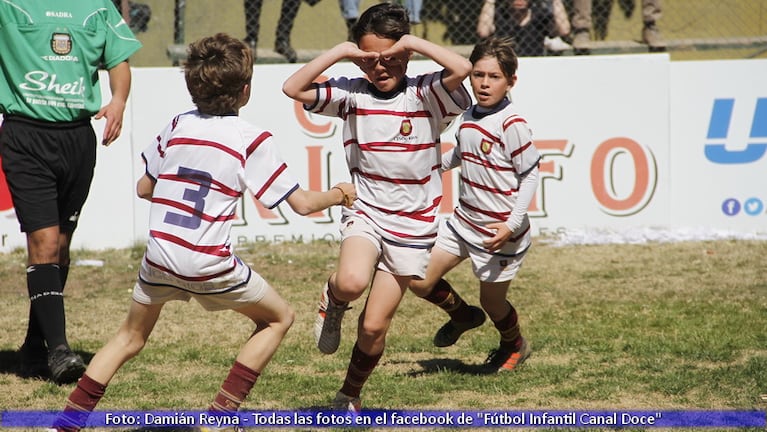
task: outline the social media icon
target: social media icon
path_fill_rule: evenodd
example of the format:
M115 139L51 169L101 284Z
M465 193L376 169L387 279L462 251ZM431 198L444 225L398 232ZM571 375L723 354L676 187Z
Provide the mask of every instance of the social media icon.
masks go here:
M730 216L735 216L740 212L741 206L740 202L736 199L732 198L727 198L722 204L722 211L725 215Z
M743 209L744 213L752 216L761 215L764 211L764 203L758 198L753 197L746 200L743 204Z

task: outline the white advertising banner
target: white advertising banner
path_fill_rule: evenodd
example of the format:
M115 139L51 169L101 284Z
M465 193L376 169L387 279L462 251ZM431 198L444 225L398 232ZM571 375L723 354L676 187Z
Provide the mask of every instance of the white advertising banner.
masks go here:
M767 109L767 61L736 60L723 62L674 62L671 71L671 113L672 123L670 144L673 172L671 226L695 226L744 232L767 232L767 226Z
M532 58L521 59L512 99L533 130L535 143L542 155L540 186L530 212L537 236L586 229L623 230L643 227L677 229L692 227L715 230L727 229L745 233L766 233L767 169L767 60L692 62L671 62L666 54ZM121 138L107 148L100 147L94 182L72 246L98 249L126 247L145 241L149 203L135 197L135 182L143 173L142 150L153 143L156 135L176 114L194 108L179 68L133 68L133 84ZM348 178L340 136L341 120L309 114L281 92L282 83L299 65L256 65L251 100L240 113L243 118L271 131L290 170L301 180L303 188L322 190ZM270 211L245 196L232 237L232 243L328 240L338 239L338 208L304 217L294 214L286 203ZM25 246L4 180L0 172L0 252ZM457 173L444 173L444 196L441 212L448 215L456 203ZM361 72L351 63L340 63L327 70L327 76L358 76ZM416 59L409 66L410 76L438 69L436 63ZM454 145L455 123L443 133L443 151ZM93 121L99 137L104 121ZM102 80L103 91L108 94L107 79Z

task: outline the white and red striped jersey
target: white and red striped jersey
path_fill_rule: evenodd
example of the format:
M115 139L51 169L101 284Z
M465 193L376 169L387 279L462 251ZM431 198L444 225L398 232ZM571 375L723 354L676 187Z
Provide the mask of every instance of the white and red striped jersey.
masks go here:
M495 233L485 227L488 223L507 221L516 205L521 178L537 166L541 157L533 143L531 130L525 120L508 100L504 100L490 112L482 113L474 106L463 114L456 136L457 144L451 154L446 154L444 159L445 169L461 164L459 202L455 209L450 224L454 231L470 244L481 245L483 240L493 237ZM527 248L529 240L529 219L525 210L521 225L510 238L508 242L522 242L517 249L522 250Z
M343 209L344 213L351 212L367 219L387 242L418 247L430 247L436 238L439 205L442 198L442 186L439 168L441 157L439 147L440 135L450 121L462 113L470 104L469 94L462 85L451 93L445 89L441 80L441 71L412 78L404 77L401 88L389 93L381 93L364 78L338 78L319 84L316 104L304 108L315 113L339 117L344 120L342 136L346 159L352 182L356 185L358 198L351 209Z
M247 189L266 207L273 208L299 187L297 180L287 172L287 166L272 144L271 133L253 126L235 115L225 116L204 115L195 110L178 115L142 154L146 164L146 174L156 180L150 207L149 238L140 276L148 283L172 285L189 291L208 293L225 290L247 281L251 271L232 253L229 231L236 216L236 207Z

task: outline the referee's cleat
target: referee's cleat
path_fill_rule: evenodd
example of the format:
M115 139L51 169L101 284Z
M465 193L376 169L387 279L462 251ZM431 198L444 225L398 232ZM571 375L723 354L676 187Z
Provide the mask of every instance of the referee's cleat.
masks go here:
M48 366L50 370L51 377L56 384L67 384L76 382L82 376L85 371L85 365L80 356L75 353L68 347L62 345L49 352L48 359Z
M530 355L532 351L529 346L526 340L522 338L521 345L517 351L511 351L500 349L495 349L491 351L485 362L484 367L488 373L501 372L509 372L514 370L524 362Z
M433 342L436 347L447 347L455 344L462 334L469 330L480 326L485 322L486 318L484 311L480 308L476 306L468 306L471 311L472 317L470 321L466 322L458 322L451 319L438 330L434 337Z
M348 309L348 303L338 304L334 303L329 297L329 287L327 282L323 288L319 304L318 313L315 323L314 335L317 346L320 351L325 354L333 354L339 347L341 335L341 323L346 310Z

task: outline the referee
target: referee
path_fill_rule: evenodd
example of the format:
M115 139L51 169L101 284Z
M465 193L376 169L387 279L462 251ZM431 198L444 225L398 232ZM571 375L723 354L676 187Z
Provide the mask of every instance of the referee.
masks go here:
M142 46L110 0L79 0L75 2L4 0L0 6L0 112L4 115L0 134L0 155L19 224L27 239L27 284L30 301L30 312L26 338L20 350L20 375L48 377L58 384L76 382L85 370L83 360L71 350L67 340L63 296L70 260L70 241L89 191L95 165L97 140L90 118L106 120L101 144L109 145L120 135L132 75L126 60ZM108 70L111 100L102 107L98 70L102 66Z

